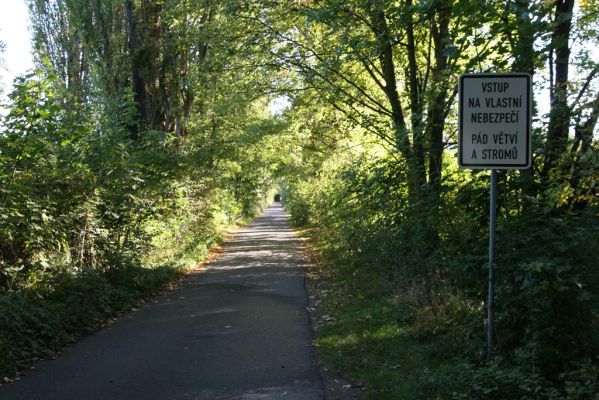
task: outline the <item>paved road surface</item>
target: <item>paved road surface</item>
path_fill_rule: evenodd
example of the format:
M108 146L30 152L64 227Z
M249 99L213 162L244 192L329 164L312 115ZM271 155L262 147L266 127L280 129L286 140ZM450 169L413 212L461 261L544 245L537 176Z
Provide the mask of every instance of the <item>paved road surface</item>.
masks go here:
M312 343L312 334L306 309L307 299L304 287L304 272L295 235L288 225L281 207L276 205L225 243L224 253L203 272L189 277L183 285L156 298L156 302L128 315L113 325L67 350L59 359L43 363L21 380L0 390L0 399L119 400L183 399L187 400L262 399L309 400L323 398L323 391Z

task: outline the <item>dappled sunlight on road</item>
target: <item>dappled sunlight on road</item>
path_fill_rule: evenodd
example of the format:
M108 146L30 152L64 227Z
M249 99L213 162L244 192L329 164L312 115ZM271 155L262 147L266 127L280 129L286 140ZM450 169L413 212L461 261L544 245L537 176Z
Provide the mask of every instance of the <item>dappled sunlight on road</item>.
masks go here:
M11 399L39 398L36 393L44 392L45 399L173 399L246 400L257 399L320 400L323 394L306 307L303 258L298 246L299 242L287 223L281 207L272 207L251 224L235 233L223 246L223 253L203 269L187 276L182 284L171 288L114 324L66 352L64 356L54 362L41 365L39 369L10 389L16 394Z

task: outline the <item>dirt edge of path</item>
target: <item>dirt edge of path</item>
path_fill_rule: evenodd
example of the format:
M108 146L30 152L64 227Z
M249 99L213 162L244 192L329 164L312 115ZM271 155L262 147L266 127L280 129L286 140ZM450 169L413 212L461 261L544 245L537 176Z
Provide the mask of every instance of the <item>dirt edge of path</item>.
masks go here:
M305 278L305 286L309 301L308 310L311 324L314 335L315 335L320 326L325 322L326 317L319 306L322 295L322 275L321 270L323 266L323 261L311 242L307 235L301 233L301 229L294 228L300 241L300 247L302 251L306 273ZM340 376L333 373L321 362L318 347L315 346L317 356L325 395L325 400L361 400L365 398L364 390L358 385Z

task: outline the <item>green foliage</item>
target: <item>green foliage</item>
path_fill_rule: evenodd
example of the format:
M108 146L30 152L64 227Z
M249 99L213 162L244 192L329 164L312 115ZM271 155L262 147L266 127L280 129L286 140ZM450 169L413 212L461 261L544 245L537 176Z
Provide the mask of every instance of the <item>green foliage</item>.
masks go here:
M507 248L500 247L499 251L508 256L498 269L500 284L497 299L500 315L498 323L499 346L506 350L523 347L536 355L537 368L550 378L584 357L592 357L599 352L599 342L596 336L599 312L595 297L599 291L599 276L595 267L599 261L597 255L588 250L599 243L592 216L587 212L567 216L544 214L514 218L512 223L504 228L504 234L510 234L511 255Z
M287 194L292 201L286 205L286 209L290 214L291 222L297 226L306 226L310 220L311 202L313 193L311 192L312 186L307 182L298 182L297 184L292 186L287 192Z
M479 327L477 314L480 310L472 304L466 304L456 296L444 307L435 313L414 304L404 293L398 292L392 281L359 265L350 265L337 259L335 252L329 252L328 239L318 234L315 239L320 247L324 247L326 258L321 285L323 294L321 312L329 317L317 331L317 346L326 365L364 387L368 399L396 399L448 398L450 391L463 391L463 382L454 378L462 369L462 357L470 352Z
M4 294L0 299L0 376L10 376L19 368L23 368L34 361L55 355L68 343L98 328L108 318L117 313L126 311L138 301L156 292L164 283L173 278L177 271L172 265L153 268L143 268L130 266L112 270L108 273L90 270L77 275L65 273L52 277L45 277L45 282L40 282L35 290L13 291Z
M319 242L334 265L328 311L335 319L318 334L325 358L366 385L371 398L514 398L583 399L596 396L599 310L597 211L597 64L585 46L569 46L570 36L589 44L597 30L596 1L584 1L575 12L571 34L556 28L569 17L556 2L440 1L241 1L211 2L29 0L38 62L43 71L20 80L13 92L0 135L0 311L7 329L0 331L0 344L7 350L1 369L10 374L22 358L37 357L62 345L73 332L81 332L153 289L173 272L146 266L191 264L219 240L228 226L250 219L268 202L277 181L294 224L315 227ZM465 71L531 72L538 89L548 80L552 95L549 116L534 114L534 167L527 172L501 172L496 257L496 358L486 362L482 356L487 267L488 173L458 170L454 157L456 78ZM267 113L270 99L288 97L294 106L275 118ZM562 50L583 47L571 60ZM568 63L578 74L568 77ZM91 302L81 296L88 291L93 294ZM545 63L556 76L546 76Z
M468 383L462 392L453 392L451 399L509 399L514 398L527 400L538 399L549 399L554 400L595 399L599 391L599 383L597 363L590 360L585 360L574 366L566 372L560 374L555 381L548 381L541 372L525 362L521 361L515 363L509 363L499 357L479 368L467 364L463 365L462 378ZM519 354L525 359L530 359L530 354Z
M78 101L55 76L40 71L20 80L11 95L10 110L0 131L0 298L2 314L0 372L9 376L32 359L42 358L57 351L68 342L93 329L115 313L126 309L139 299L152 293L181 268L196 264L223 236L228 228L252 218L270 199L270 153L260 151L275 126L262 115L255 115L253 119L242 117L227 131L228 139L214 135L214 147L207 149L202 139L203 125L192 126L195 136L186 140L163 132L146 131L133 141L128 129L137 119L132 92L126 91L119 99L108 98L107 104ZM230 154L226 146L243 149ZM102 114L108 110L118 110L117 114ZM250 101L237 107L251 107Z
M74 114L67 111L61 103L60 94L51 88L52 78L33 77L21 80L11 95L14 106L6 118L0 141L0 184L2 188L0 208L0 244L0 269L3 275L2 290L16 283L16 274L26 276L32 269L47 269L51 263L59 264L63 257L56 255L69 245L69 233L75 229L72 222L80 218L85 211L83 203L90 194L91 177L77 158L74 144L87 134L83 121L76 121ZM62 253L67 257L71 255Z
M599 312L595 298L599 292L596 254L589 250L599 246L594 209L562 211L545 205L522 211L518 198L509 194L519 183L512 174L501 175L500 186L496 276L497 291L495 309L498 358L489 363L484 362L484 307L489 204L488 175L480 173L472 174L456 170L446 178L439 208L410 206L401 170L386 159L362 157L353 162L327 161L316 178L289 184L287 208L296 223L307 223L316 228L318 242L331 262L341 267L328 277L339 288L328 291L328 313L336 318L319 331L319 345L327 360L337 369L365 385L369 398L542 398L585 399L594 394L597 380L584 372L579 380L577 370L589 371L597 368L596 359L599 349L596 335ZM380 317L380 327L395 324L384 345L371 339L382 333L361 328L360 313L384 308L397 297L411 308L410 317L401 321L390 315ZM404 365L408 357L417 357L417 364L400 371L389 370L388 365ZM370 295L367 282L387 281L375 285ZM431 235L431 227L437 229L438 235ZM409 374L405 382L400 374Z

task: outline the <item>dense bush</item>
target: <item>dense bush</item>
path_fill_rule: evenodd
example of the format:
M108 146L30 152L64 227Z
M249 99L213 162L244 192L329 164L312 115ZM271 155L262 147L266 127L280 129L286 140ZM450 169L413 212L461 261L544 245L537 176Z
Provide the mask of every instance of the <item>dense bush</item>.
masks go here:
M9 375L32 359L42 358L55 353L68 342L95 328L114 313L125 310L141 298L154 292L182 268L196 263L221 239L228 228L253 217L266 203L271 185L265 160L254 154L252 172L239 179L249 160L231 155L218 167L198 163L199 153L207 150L199 146L181 147L176 137L167 133L148 130L132 141L128 128L135 119L130 96L124 95L120 103L112 106L121 111L113 118L91 118L104 107L90 102L85 106L72 99L56 77L39 72L19 80L10 97L10 108L0 131L0 374Z
M76 275L65 273L46 279L37 289L6 292L0 299L0 376L10 376L19 368L23 368L36 360L54 356L67 344L102 325L106 319L120 312L126 311L141 299L154 293L178 271L171 266L147 268L129 266L118 268L105 272L90 270Z
M405 323L415 339L444 344L445 358L449 364L466 359L471 360L464 375L457 377L461 368L449 368L451 376L438 378L439 383L461 379L464 384L455 394L455 398L555 398L582 399L594 392L599 381L590 372L597 369L599 308L595 298L599 295L598 274L599 255L590 249L599 247L595 210L588 207L581 210L563 209L552 206L550 197L541 198L536 206L523 208L513 198L518 182L514 175L500 174L500 191L496 253L496 359L488 363L484 359L484 331L488 229L488 175L455 170L445 180L439 208L410 205L401 178L401 168L384 160L361 160L334 168L325 165L318 178L290 185L287 208L293 221L317 227L319 239L334 263L375 275L392 283L394 290L378 292L382 299L398 296L418 308L417 318ZM351 275L344 275L346 280L352 281Z

